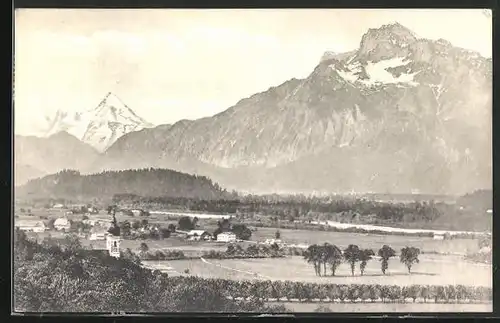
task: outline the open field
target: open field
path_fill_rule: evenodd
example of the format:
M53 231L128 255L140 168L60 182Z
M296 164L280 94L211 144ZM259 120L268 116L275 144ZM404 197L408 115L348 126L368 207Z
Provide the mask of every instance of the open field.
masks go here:
M402 247L411 246L419 248L424 252L456 253L465 255L469 252L474 252L478 250L477 241L472 239L436 240L426 237L414 237L390 235L361 234L355 233L299 230L289 229L263 228L258 228L252 235L251 240L262 240L274 238L276 230L280 231L282 240L290 244L303 244L305 245L329 243L344 248L351 244L355 244L363 248L370 248L378 250L382 245L386 244L390 246L398 252Z
M328 308L333 312L361 312L365 313L374 312L398 313L425 312L493 312L493 306L491 303L487 304L468 304L422 303L403 303L372 303L325 303L327 304L316 303L284 302L283 305L294 312L313 312L321 305L322 305ZM272 304L278 304L273 302Z
M183 272L187 268L190 274L207 278L244 279L257 279L286 280L306 282L343 284L395 284L400 286L413 284L434 285L461 284L471 286L479 286L492 287L492 266L469 263L453 256L421 255L419 264L415 264L410 276L405 266L399 262L399 259L390 259L388 275L382 275L379 262L375 260L368 261L364 276L359 276L359 267L357 266L354 277L351 276L350 269L347 264L342 264L337 270L336 276L316 276L313 267L300 257L273 258L267 259L237 259L217 260L213 259L201 260L178 260L168 262L168 266L179 272ZM149 267L161 270L166 269L163 261L145 261L144 263Z

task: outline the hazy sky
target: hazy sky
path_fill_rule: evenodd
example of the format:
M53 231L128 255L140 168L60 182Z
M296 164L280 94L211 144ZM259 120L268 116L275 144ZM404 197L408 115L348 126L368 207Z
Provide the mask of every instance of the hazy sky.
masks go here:
M362 35L369 29L397 21L415 32L418 36L432 39L445 38L454 45L478 51L484 56L491 57L492 34L491 17L482 10L329 10L322 9L294 10L263 9L259 10L153 10L23 9L16 11L15 22L15 110L16 132L27 134L34 132L40 119L45 115L51 115L57 110L79 110L94 108L108 91L113 92L140 115L154 124L171 123L185 118L191 119L212 115L228 108L241 99L279 84L293 77L305 78L314 68L325 51L343 52L358 48Z

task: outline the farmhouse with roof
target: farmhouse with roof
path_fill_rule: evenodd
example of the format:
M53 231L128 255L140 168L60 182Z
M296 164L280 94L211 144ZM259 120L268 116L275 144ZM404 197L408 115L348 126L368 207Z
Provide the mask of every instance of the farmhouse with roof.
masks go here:
M192 230L187 233L187 239L192 241L209 240L211 239L211 235L206 231L202 230Z

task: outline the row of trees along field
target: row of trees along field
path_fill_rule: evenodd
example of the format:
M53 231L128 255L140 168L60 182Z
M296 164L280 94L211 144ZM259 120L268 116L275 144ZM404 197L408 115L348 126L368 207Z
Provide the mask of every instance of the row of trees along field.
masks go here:
M337 268L344 262L350 265L352 275L354 276L356 265L359 261L360 273L363 276L367 263L376 255L372 249L361 249L359 246L351 244L343 251L335 245L326 243L322 245L315 244L308 247L304 252L304 259L313 265L316 275L321 276L321 268L323 268L323 275L327 275L327 266L330 268L332 277L334 276ZM406 265L409 274L411 269L414 264L419 262L420 249L413 247L406 247L401 249L400 257L400 261ZM389 259L396 256L396 251L387 245L379 249L377 254L380 259L381 265L381 272L385 275L388 268Z
M492 301L492 288L457 285L440 286L416 285L401 287L396 285L326 284L307 283L287 281L237 281L222 279L206 279L192 276L184 277L170 277L166 274L141 267L140 262L136 255L126 252L118 260L103 253L81 249L79 241L69 237L62 244L46 246L27 239L22 231L16 230L14 240L14 306L17 311L48 312L58 311L79 312L287 312L284 306L267 306L264 302L272 299L276 300L337 301L362 301L403 302L407 299L440 302L465 302Z

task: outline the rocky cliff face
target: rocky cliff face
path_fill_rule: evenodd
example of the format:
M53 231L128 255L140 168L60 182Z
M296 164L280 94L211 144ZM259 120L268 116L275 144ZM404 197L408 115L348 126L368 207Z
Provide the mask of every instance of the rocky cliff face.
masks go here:
M358 50L341 55L328 53L306 79L294 79L242 100L227 110L213 117L192 121L182 121L170 126L126 134L117 140L94 167L105 168L113 163L113 167L126 168L134 166L126 160L141 159L153 163L163 160L185 172L183 161L188 160L203 166L199 169L223 184L231 182L235 188L256 187L296 188L301 189L399 191L420 190L435 193L467 190L491 186L491 118L492 96L492 62L475 52L455 47L445 40L434 41L418 38L409 30L398 23L369 30L362 38ZM222 174L241 174L241 167L252 168L253 175L241 182L239 176Z

